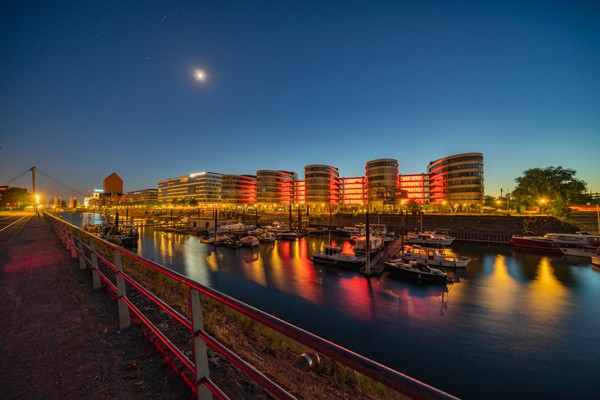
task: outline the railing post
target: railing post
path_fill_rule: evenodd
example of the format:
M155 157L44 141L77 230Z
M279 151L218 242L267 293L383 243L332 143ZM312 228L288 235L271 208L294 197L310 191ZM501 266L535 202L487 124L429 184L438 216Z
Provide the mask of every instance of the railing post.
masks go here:
M89 240L91 255L91 264L93 283L93 288L96 290L101 288L101 282L98 270L98 263L97 256L95 252L95 241L92 235L91 237L90 235Z
M81 235L81 231L78 230L77 233L78 244L77 249L78 249L79 257L80 269L86 269L87 267L86 261L84 256L83 245Z
M63 245L67 246L67 241L66 228L62 223L58 223L57 226L59 234L59 236Z
M202 383L205 378L209 378L209 369L206 343L198 335L199 332L204 330L203 322L202 309L199 292L195 288L190 288L190 298L192 322L193 343L194 353L194 359L196 374L197 396L198 400L213 400L212 392Z
M119 250L115 248L114 253L116 271L117 293L118 303L119 323L120 329L124 329L131 326L130 311L127 304L121 299L126 296L126 292L125 281L121 274L123 273L121 257L121 254Z
M77 258L77 249L75 245L75 237L72 233L70 229L68 229L68 233L69 237L68 242L69 242L69 246L71 253L71 257L73 258Z

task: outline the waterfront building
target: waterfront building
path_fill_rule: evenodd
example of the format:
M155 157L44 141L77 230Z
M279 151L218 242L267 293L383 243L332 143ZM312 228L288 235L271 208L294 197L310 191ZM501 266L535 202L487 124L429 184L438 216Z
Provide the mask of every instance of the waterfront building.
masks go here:
M150 189L146 189L129 192L127 194L128 200L131 202L142 202L147 203L154 202L158 201L158 189L152 188L148 188Z
M209 207L215 207L220 205L220 197L222 178L222 174L211 172L201 172L192 174L163 180L158 182L158 199L162 202L172 202L175 200L186 200L196 199L199 205L203 205Z
M221 203L226 207L232 208L252 206L256 204L256 195L257 177L254 175L235 175L225 174L222 175L221 192Z
M103 190L104 196L121 196L123 193L123 180L115 173L113 173L107 177L103 181Z
M302 206L306 205L306 188L305 181L303 180L298 180L294 182L295 188L295 201L297 206Z
M312 164L305 166L305 200L311 212L324 212L328 210L338 209L340 193L339 176L339 172L337 168L331 166L320 164Z
M294 191L295 187L294 182L297 181L297 174L293 172L277 170L257 170L257 191L256 198L258 206L264 209L274 211L295 204L295 196Z
M255 175L235 175L204 172L159 181L158 200L164 202L187 199L196 199L201 206L211 207L240 208L256 206L264 211L287 211L289 206L306 207L306 213L316 213L334 211L352 212L369 210L374 211L397 211L410 206L431 204L433 209L457 212L483 212L483 155L479 153L466 153L446 157L429 163L427 173L399 175L399 160L388 158L372 160L366 163L364 177L340 177L337 168L323 164L306 165L304 180L298 180L297 173L280 170L258 170Z
M415 203L421 205L427 204L429 201L428 184L429 180L427 174L421 173L423 174L401 174L399 178L400 180L400 187L402 194L402 204Z
M347 178L340 178L340 209L343 211L352 211L363 207L367 203L365 177L351 177Z
M399 203L400 198L399 185L399 164L397 160L384 158L368 161L365 167L366 174L367 194L368 206L371 211L381 211L389 209L395 209Z
M443 158L430 162L428 167L429 183L429 193L430 203L442 211L459 212L482 212L484 199L484 165L482 153L464 153Z
M103 204L115 204L120 202L123 195L123 180L116 173L112 173L107 177L103 181L103 190L101 196L101 200Z

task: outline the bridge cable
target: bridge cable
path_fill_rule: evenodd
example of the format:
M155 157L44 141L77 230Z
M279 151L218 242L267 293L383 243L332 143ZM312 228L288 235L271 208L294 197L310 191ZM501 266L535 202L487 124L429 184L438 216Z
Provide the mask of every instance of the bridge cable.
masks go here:
M28 169L16 177L10 180L1 186L8 186L8 185L31 171L31 169Z
M62 186L67 189L77 194L81 195L85 197L88 196L88 195L77 190L62 182L55 178L54 178L47 173L43 171L38 168L35 170L43 176L49 179L55 183Z

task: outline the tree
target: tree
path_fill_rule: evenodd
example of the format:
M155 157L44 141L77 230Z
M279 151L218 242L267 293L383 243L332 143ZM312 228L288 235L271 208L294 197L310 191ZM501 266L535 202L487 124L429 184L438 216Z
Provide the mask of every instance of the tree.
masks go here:
M586 186L585 182L575 178L576 171L571 169L565 169L560 166L559 167L535 168L524 171L524 175L515 179L517 186L511 195L515 202L515 206L521 209L529 207L536 206L540 208L540 212L545 212L552 215L561 216L566 216L569 211L569 205L581 198L585 198Z
M15 187L10 187L10 188L0 191L0 207L21 208L33 204L33 200L31 194L28 193L27 189Z
M495 198L492 196L487 195L485 196L484 197L484 206L487 207L496 207L495 202Z

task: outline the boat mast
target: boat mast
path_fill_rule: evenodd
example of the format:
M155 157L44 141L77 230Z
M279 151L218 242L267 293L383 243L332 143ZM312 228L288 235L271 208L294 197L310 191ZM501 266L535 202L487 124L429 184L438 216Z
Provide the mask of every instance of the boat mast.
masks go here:
M368 278L370 275L370 237L369 216L369 212L367 209L366 214L366 242L365 246L366 254L366 260L365 271Z

